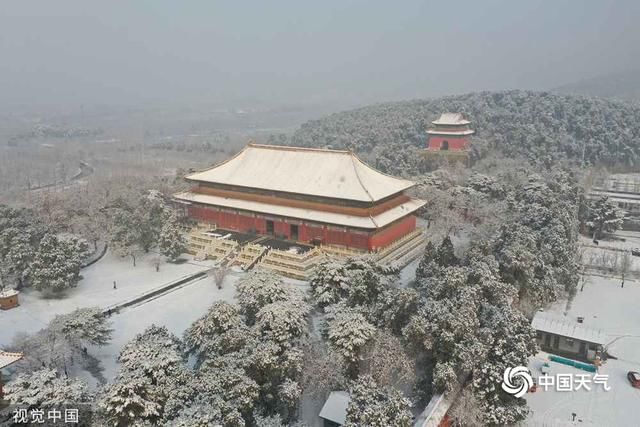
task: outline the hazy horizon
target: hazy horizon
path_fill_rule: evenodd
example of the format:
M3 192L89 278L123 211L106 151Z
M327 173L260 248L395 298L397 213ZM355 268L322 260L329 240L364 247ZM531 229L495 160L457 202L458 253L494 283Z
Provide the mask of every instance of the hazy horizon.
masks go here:
M640 3L631 1L590 1L577 3L573 1L487 2L322 2L221 2L199 1L184 3L161 1L121 2L90 2L77 0L46 2L28 0L0 5L0 44L3 58L0 70L1 109L26 110L44 108L78 109L82 106L184 106L201 104L245 107L249 105L312 105L331 104L341 107L400 99L430 97L474 91L505 89L547 89L598 76L640 68L640 28L636 22L640 14Z

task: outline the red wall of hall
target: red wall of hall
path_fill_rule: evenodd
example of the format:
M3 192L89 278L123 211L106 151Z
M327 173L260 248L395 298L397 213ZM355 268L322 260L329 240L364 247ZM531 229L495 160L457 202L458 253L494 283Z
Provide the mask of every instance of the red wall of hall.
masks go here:
M343 227L326 225L322 226L307 225L300 221L292 220L288 222L274 218L274 233L287 239L291 238L291 224L298 224L298 240L304 242L310 242L316 238L326 244L331 244L363 249L370 251L388 244L415 229L416 223L415 217L409 216L394 225L374 234L347 229ZM262 234L266 234L266 219L262 218L228 212L218 211L214 208L195 206L188 206L188 216L198 221L214 223L219 227L245 232L255 231Z
M449 144L449 151L453 151L467 149L469 146L469 137L453 137L435 136L431 136L428 140L428 148L434 150L441 150L442 142L446 140Z
M376 233L370 237L370 243L369 250L374 250L378 248L384 247L416 229L416 217L412 215L409 215L391 226Z

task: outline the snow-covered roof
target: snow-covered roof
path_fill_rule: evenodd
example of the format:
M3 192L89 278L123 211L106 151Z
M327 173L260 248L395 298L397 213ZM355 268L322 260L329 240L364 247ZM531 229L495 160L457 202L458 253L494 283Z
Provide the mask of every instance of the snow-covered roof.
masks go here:
M249 144L232 158L209 169L186 176L188 180L221 184L348 200L370 202L379 200L414 186L413 182L384 174L363 163L355 154L349 151L278 146Z
M532 327L536 330L591 343L604 345L607 341L606 336L602 330L589 327L575 321L571 321L564 317L560 317L543 312L538 312L534 317L532 323Z
M437 125L466 125L471 123L465 119L462 113L442 113L440 117L436 120L431 123Z
M429 134L446 135L459 136L463 136L470 135L474 134L474 131L469 129L463 130L448 130L432 129L428 129L427 132Z
M367 229L376 229L382 227L415 211L426 204L424 200L412 199L375 216L360 216L277 205L260 202L187 192L175 194L176 199L185 201L262 213L311 221Z
M320 417L326 420L332 421L341 425L345 424L346 420L347 410L350 400L349 394L345 391L332 391L330 394L322 408L319 414Z
M595 190L588 193L587 197L591 199L597 199L603 196L607 196L611 200L615 202L640 203L640 194L636 194L620 192L608 191Z
M14 296L19 294L19 291L18 291L14 289L3 289L5 290L0 290L0 298L6 298Z
M15 353L7 352L0 350L0 369L7 367L12 364L22 359L23 355L22 353Z

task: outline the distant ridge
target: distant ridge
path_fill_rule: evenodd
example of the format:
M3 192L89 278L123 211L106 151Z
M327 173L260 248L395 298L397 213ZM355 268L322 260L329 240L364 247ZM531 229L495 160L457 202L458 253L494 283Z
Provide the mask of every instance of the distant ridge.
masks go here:
M574 94L619 99L629 101L640 101L640 69L612 74L608 74L563 85L553 89L551 91L567 94Z

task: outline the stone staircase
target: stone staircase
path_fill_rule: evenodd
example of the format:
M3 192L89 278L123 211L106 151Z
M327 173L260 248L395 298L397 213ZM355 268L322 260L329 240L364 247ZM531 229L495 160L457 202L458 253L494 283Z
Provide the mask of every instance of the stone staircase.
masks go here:
M244 245L241 249L238 255L231 264L234 265L240 265L244 270L248 270L252 268L261 258L268 250L268 248L252 242Z
M423 251L426 244L426 238L423 229L418 228L412 232L393 242L376 254L377 259L380 263L387 264L394 262L400 267L402 267L408 264L422 254Z
M265 254L257 265L264 268L270 269L282 275L300 280L307 280L313 268L321 261L324 256L323 250L317 248L313 248L307 252L300 254L273 249L270 250Z
M204 231L199 229L195 229L189 233L188 240L188 252L194 255L196 260L201 260L210 259L218 261L228 258L230 254L238 250L239 244L233 240L221 238L207 234L208 231Z

